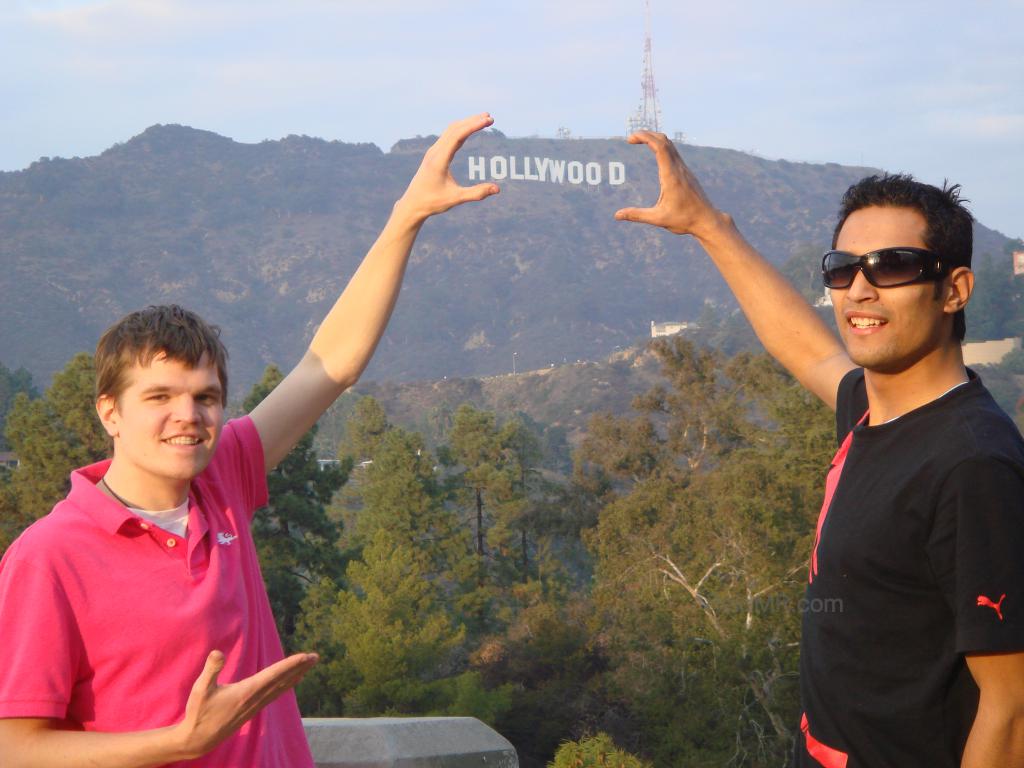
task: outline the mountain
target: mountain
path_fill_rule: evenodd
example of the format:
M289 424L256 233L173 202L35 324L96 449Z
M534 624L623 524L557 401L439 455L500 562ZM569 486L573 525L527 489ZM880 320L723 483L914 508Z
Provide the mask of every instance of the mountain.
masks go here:
M152 303L181 302L221 326L232 357L233 393L253 382L267 362L292 365L375 237L432 138L403 139L385 153L372 144L350 144L297 136L250 145L184 126L157 125L93 158L42 159L23 171L0 173L0 362L13 369L24 365L42 384L78 350L91 350L103 329L127 311ZM456 157L452 173L466 183L471 168L534 176L545 158L547 179L560 162L566 169L563 183L505 178L500 196L428 221L419 238L395 315L366 377L401 381L458 376L484 376L511 371L514 353L519 371L602 357L649 335L650 321L697 319L706 301L731 303L725 284L693 241L611 219L618 207L654 203L657 171L648 150L617 140L509 139L494 130L473 138ZM716 204L733 214L746 236L774 263L784 263L794 252L827 248L841 191L873 169L767 160L731 150L687 145L680 149ZM978 225L977 252L1003 253L1005 237ZM575 161L578 173L601 171L601 184L569 183Z
M591 419L596 413L631 414L634 398L665 382L660 361L649 343L617 351L603 360L589 361L479 378L448 378L432 381L395 382L391 381L361 382L332 405L320 421L315 443L318 456L329 457L335 454L344 437L346 422L359 398L370 395L380 402L390 422L423 435L430 448L447 441L457 408L467 402L477 408L495 412L500 422L514 417L528 423L539 437L543 467L566 473L571 469L570 451L580 445Z

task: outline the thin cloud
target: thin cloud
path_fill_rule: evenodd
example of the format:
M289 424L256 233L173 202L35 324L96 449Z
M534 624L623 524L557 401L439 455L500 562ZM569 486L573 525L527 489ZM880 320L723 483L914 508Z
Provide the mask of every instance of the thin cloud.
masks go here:
M981 115L943 114L937 116L937 125L945 132L958 137L982 140L1024 140L1024 114L987 114Z
M260 4L247 5L233 2L206 4L176 0L104 0L100 2L89 2L43 9L33 8L26 15L26 20L38 27L58 32L68 37L82 41L111 41L120 42L140 38L161 38L181 32L193 32L198 29L226 26L243 14L251 21L258 16L265 16L267 11L283 14L283 10L264 7L260 14Z

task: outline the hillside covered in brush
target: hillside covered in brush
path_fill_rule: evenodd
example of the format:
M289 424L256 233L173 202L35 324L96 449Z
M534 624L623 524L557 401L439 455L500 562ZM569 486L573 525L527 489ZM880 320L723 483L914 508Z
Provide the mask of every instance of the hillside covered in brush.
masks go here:
M13 370L25 366L42 385L77 351L90 351L103 328L127 311L153 303L178 302L222 326L231 354L235 393L257 379L267 362L291 366L380 229L430 141L426 138L403 140L386 153L373 145L332 142L297 136L251 145L183 126L160 125L93 158L42 159L23 171L0 173L0 360ZM617 208L654 203L657 186L655 165L647 149L616 140L510 139L491 131L470 141L455 159L454 176L467 182L471 157L550 158L553 162L622 163L622 183L596 185L503 179L501 195L427 222L416 246L396 314L366 377L401 381L510 372L514 353L520 371L603 357L648 335L651 321L698 319L706 302L731 304L726 287L694 241L612 220ZM772 161L725 149L684 145L682 152L717 205L732 213L746 236L776 264L804 252L813 273L815 254L828 245L838 199L845 187L872 169ZM978 225L978 252L1003 253L1006 238Z

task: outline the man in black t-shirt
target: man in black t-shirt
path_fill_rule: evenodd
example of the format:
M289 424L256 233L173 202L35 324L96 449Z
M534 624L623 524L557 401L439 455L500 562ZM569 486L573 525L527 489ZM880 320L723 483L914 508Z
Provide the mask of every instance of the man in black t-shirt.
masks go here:
M782 276L744 240L729 216L715 209L670 142L662 135L641 131L628 140L650 146L657 160L662 191L654 208L620 210L615 218L651 224L696 237L723 275L766 349L810 391L836 410L839 449L828 471L810 564L801 641L801 719L793 765L831 768L1024 767L1024 440L963 360L964 308L972 293L972 216L960 202L957 186L938 189L902 175L868 177L849 189L843 199L832 245L822 261L824 283L829 287L841 340L836 338Z

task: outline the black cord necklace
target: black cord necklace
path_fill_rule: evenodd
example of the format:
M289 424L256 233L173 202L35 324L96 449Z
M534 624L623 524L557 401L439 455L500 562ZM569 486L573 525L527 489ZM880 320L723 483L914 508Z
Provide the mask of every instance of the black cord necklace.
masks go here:
M143 509L132 504L126 500L114 491L103 477L99 482L117 501L127 508L138 510Z
M106 481L104 477L99 481L103 486L119 503L128 508L136 508L113 490Z

